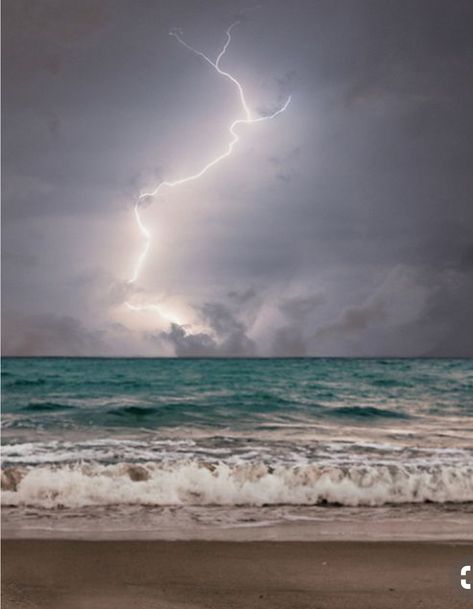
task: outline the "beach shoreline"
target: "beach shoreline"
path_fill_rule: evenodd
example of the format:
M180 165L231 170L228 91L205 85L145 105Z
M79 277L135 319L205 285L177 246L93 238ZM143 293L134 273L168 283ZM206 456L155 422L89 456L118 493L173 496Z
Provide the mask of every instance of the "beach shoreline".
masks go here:
M461 589L459 570L462 565L473 560L473 542L372 542L324 541L314 542L268 541L240 542L218 541L111 540L94 541L59 539L4 539L2 549L2 606L7 609L32 608L70 609L86 607L90 609L137 607L141 609L162 608L226 608L323 608L379 609L401 607L458 608L471 607L473 592Z

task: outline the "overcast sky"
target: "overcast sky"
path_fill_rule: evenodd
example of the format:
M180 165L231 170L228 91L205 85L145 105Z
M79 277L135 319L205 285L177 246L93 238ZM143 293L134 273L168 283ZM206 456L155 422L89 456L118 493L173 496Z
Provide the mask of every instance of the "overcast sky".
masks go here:
M473 356L473 113L473 3L469 0L317 0L267 1L251 12L249 0L3 0L3 353L12 355L365 356ZM172 28L181 27L185 40L214 59L225 40L225 29L237 18L241 19L221 66L241 80L254 115L274 112L291 93L293 100L285 112L272 120L239 128L240 140L232 155L196 182L167 190L142 210L142 218L152 234L152 245L137 282L127 284L144 243L132 214L136 196L164 180L175 180L194 173L227 148L229 123L242 116L237 93L232 84L167 34Z

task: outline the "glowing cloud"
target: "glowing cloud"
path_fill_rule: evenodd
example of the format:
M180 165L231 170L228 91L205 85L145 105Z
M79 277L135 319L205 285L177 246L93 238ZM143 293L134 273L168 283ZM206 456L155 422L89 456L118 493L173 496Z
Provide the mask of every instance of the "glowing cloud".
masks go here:
M231 32L240 21L236 21L230 25L226 31L225 43L214 62L207 55L191 46L182 38L179 29L169 32L180 44L205 61L220 75L228 79L237 89L241 105L243 116L234 120L229 127L230 138L225 150L221 154L207 162L200 170L186 177L172 181L165 180L159 183L154 190L140 194L134 206L134 214L135 220L144 241L144 246L135 263L132 275L128 281L129 285L135 283L138 279L151 247L152 236L149 230L142 221L140 208L145 199L157 197L164 188L172 188L198 179L223 160L231 155L240 138L236 130L239 125L248 125L274 118L286 110L291 100L290 95L284 105L272 114L254 117L248 105L242 85L233 75L220 68L221 61L224 56L231 41ZM159 305L133 305L125 303L128 308L135 311L154 310L161 313ZM166 314L162 316L167 318Z

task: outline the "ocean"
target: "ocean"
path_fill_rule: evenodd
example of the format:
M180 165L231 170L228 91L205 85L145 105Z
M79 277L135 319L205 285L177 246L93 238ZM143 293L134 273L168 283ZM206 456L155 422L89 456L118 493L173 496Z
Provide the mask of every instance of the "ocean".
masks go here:
M8 358L2 359L2 480L3 528L9 536L123 536L163 538L307 539L334 538L473 538L473 360L454 359L194 359Z

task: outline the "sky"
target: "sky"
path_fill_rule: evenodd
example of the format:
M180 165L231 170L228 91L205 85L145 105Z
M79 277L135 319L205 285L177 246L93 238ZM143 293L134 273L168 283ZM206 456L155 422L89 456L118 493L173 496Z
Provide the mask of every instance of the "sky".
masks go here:
M2 351L4 355L167 356L473 356L473 175L471 164L473 157L473 4L468 0L356 0L231 1L221 0L6 0L2 2ZM272 113L291 95L288 110L271 120L237 127L240 140L231 155L194 182L170 189L140 206L141 217L153 238L137 281L129 283L144 243L132 211L138 196L161 182L191 175L227 148L230 123L243 115L235 86L168 34L177 27L186 41L214 59L224 44L226 27L239 20L221 65L241 82L254 117Z

